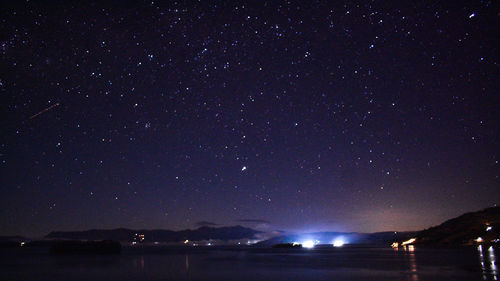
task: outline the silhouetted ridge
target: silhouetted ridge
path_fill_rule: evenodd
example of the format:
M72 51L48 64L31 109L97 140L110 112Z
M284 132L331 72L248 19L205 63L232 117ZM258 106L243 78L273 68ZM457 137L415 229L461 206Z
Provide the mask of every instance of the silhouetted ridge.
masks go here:
M109 230L98 230L96 229L84 231L58 231L49 233L45 238L54 239L92 240L108 240L132 242L137 240L138 235L143 235L144 240L140 242L180 242L186 240L198 241L211 239L224 241L231 240L245 239L246 238L251 239L260 232L252 229L243 227L238 225L229 227L210 227L204 226L194 230L189 229L180 231L164 230L135 230L122 228Z
M446 221L439 225L422 231L417 235L417 244L435 244L456 245L471 244L479 237L486 243L490 243L491 241L500 237L500 207L492 207L476 212L467 213L455 218Z

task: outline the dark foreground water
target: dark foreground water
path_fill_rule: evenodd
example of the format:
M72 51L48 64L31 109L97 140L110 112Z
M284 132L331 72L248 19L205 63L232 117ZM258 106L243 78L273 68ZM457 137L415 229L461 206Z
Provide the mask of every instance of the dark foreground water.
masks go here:
M495 256L497 249L489 248L435 249L425 248L411 248L395 250L390 248L366 248L298 249L199 248L181 249L183 248L148 247L144 248L124 248L122 254L105 256L89 255L79 256L75 255L57 256L49 255L44 249L25 249L13 251L0 251L0 280L7 280L274 280L413 280L498 280L499 276Z

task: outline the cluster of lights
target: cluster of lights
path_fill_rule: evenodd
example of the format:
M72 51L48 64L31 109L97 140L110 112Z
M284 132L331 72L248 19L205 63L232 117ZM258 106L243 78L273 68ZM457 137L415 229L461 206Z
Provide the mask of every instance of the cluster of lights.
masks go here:
M486 223L485 226L485 231L488 232L492 231L493 230L493 226L489 225L489 223ZM473 240L473 241L477 243L481 243L486 242L484 238L480 237L477 237L477 238ZM492 239L494 240L489 240L494 243L498 243L500 240L498 239Z
M416 238L412 238L408 240L400 243L396 242L393 242L391 245L392 248L399 249L397 248L401 246L404 247L407 245L408 245L412 247L413 250L413 248L412 244L417 240Z
M292 243L293 246L300 245L304 248L310 249L313 248L321 242L317 240L306 240L301 243L295 242ZM340 238L336 238L332 243L333 246L336 247L342 247L345 243L345 241L344 240Z
M135 233L134 237L134 241L137 242L144 242L145 240L145 236L146 235L142 234Z

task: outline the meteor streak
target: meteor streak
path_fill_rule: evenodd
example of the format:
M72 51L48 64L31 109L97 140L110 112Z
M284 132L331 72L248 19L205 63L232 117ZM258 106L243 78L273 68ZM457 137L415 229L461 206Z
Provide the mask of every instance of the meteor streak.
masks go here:
M60 105L59 101L58 103L55 104L50 106L51 107L48 107L41 111L31 116L29 119L32 119L52 109Z

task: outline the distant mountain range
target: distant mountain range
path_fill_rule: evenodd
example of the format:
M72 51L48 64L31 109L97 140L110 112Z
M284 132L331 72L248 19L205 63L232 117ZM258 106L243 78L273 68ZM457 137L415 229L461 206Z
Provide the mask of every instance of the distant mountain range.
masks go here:
M283 234L260 242L255 245L265 247L278 244L298 242L299 244L310 239L319 244L329 244L340 239L343 243L355 244L388 245L396 241L401 242L416 237L415 244L426 245L463 245L480 243L499 243L500 235L500 207L494 207L475 212L467 213L447 221L437 226L420 231L408 232L347 233L343 232L322 232L302 234ZM179 231L165 230L136 230L123 228L108 230L66 231L58 231L49 233L45 238L51 240L65 239L70 240L111 240L123 242L146 242L175 243L187 240L192 241L216 240L223 241L250 239L255 239L267 234L260 231L238 225L227 227L210 227L206 226L192 230L188 229ZM19 236L0 236L0 245L9 245L13 242L29 241L30 239Z
M70 231L58 231L49 233L45 238L48 239L62 239L85 240L111 240L125 242L131 242L135 241L140 242L179 242L187 240L193 241L212 240L221 240L223 241L245 239L252 239L261 232L250 228L243 227L238 225L229 227L202 227L192 230L188 229L179 231L165 230L135 230L123 228L108 230L104 230Z
M500 207L492 207L480 211L467 213L455 218L448 220L437 226L421 231L417 236L416 244L429 244L452 245L459 245L472 244L480 242L485 243L489 243L500 238Z

